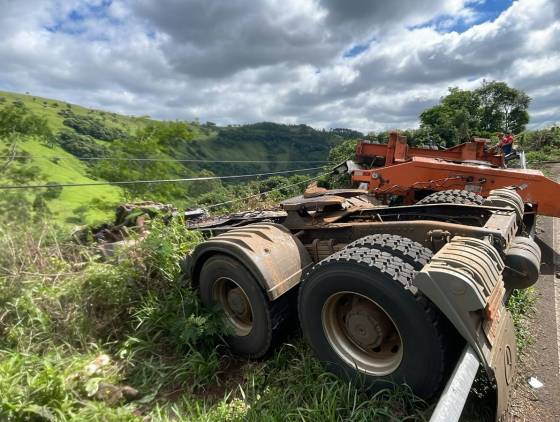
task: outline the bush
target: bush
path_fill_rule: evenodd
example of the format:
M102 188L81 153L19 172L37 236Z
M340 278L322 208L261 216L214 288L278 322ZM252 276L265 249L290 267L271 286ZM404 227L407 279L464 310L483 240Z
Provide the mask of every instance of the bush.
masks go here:
M61 129L55 137L55 142L61 146L66 151L80 158L85 158L102 157L108 155L108 149L102 145L98 145L91 136L80 135L69 129Z
M65 110L67 118L62 121L64 125L73 129L79 134L92 137L100 140L111 141L118 139L128 139L128 134L120 129L105 126L103 122L99 119L91 116L83 116L72 113L71 110Z
M527 152L527 157L528 161L544 161L560 158L560 127L552 127L545 129L525 132L518 136L517 140L519 147Z
M189 286L180 277L183 256L201 239L199 235L188 230L182 221L174 221L169 224L154 223L147 237L133 246L123 249L107 262L99 262L90 249L63 242L49 229L36 233L22 227L12 232L0 231L0 247L9 252L0 256L0 304L3 310L0 328L0 420L25 420L36 417L64 419L78 415L124 415L133 420L132 410L124 407L109 411L111 402L97 403L91 401L105 383L114 389L125 383L131 383L145 395L179 388L189 391L217 382L221 369L221 359L216 349L224 332L221 316L213 310L205 309ZM101 355L109 362L103 368L90 374L87 364ZM44 243L38 248L38 238Z

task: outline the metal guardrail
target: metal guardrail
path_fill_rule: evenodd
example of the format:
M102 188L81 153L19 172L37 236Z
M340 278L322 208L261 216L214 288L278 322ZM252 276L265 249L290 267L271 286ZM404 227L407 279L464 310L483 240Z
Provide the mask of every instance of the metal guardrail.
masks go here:
M463 351L459 360L442 394L430 419L430 422L451 422L458 421L461 415L471 387L477 372L480 364L478 357L470 345L467 345Z

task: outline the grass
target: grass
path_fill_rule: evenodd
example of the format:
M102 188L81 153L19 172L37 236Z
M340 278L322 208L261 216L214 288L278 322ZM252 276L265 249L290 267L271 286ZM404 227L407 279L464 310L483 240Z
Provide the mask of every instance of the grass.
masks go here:
M535 288L531 287L530 288L518 290L514 290L508 302L508 308L512 315L516 331L516 337L518 352L522 355L533 341L531 333L529 329L529 323L528 318L534 311L536 299L534 289Z
M189 287L179 277L180 258L201 239L179 223L166 226L156 225L145 240L123 251L109 261L103 261L91 248L69 243L47 225L38 230L21 227L0 230L0 247L5 251L0 258L0 419L10 421L37 420L175 421L352 420L425 420L431 409L404 387L372 396L326 372L297 333L268 359L256 362L236 359L229 354L221 339L225 331L216 310L204 308Z
M123 189L113 186L94 186L81 188L63 188L61 196L47 202L52 214L52 219L62 225L77 224L92 224L109 220L112 216L114 205L123 201ZM0 91L0 98L5 98L4 102L0 102L0 107L16 101L21 101L34 113L47 119L50 128L55 133L63 127L63 118L57 112L70 107L74 113L81 115L94 115L99 118L103 118L106 125L127 129L131 134L148 123L147 119L119 115L98 110L89 109L60 101L27 95ZM95 180L87 175L87 166L75 157L58 146L48 146L36 139L29 138L19 144L20 148L34 156L30 164L36 166L46 180L62 183L70 183L91 182ZM57 161L52 157L63 157ZM7 142L1 138L0 142Z
M66 222L74 222L80 224L92 224L111 220L114 206L123 201L123 191L117 186L91 186L78 188L64 187L59 197L49 201L48 205L55 221ZM95 180L86 176L87 168L85 164L60 148L51 148L44 145L38 140L30 139L21 144L21 149L36 157L41 157L34 160L33 164L38 166L43 175L50 181L55 181L61 183L84 183L91 182ZM62 157L59 161L52 157ZM81 215L77 220L76 214Z
M107 261L101 259L94 249L67 242L48 225L37 230L23 227L13 227L0 231L0 246L4 252L0 258L0 420L15 421L33 420L178 421L262 421L297 420L314 421L427 420L433 407L415 397L405 386L371 395L325 371L297 332L265 361L246 361L231 356L221 340L225 331L215 310L204 308L194 293L179 277L181 257L201 240L198 234L190 232L178 221L167 226L156 224L146 239L126 249ZM517 292L509 304L517 325L532 306L531 293ZM482 392L489 385L481 384L476 387Z
M88 108L58 100L34 96L34 95L0 91L0 98L5 98L5 102L0 102L0 107L14 101L21 101L34 113L47 119L48 123L52 130L56 132L63 127L63 118L57 113L61 110L70 109L76 114L81 115L92 115L103 119L106 125L126 129L131 133L145 126L149 123L150 119L142 117L126 116L114 113Z

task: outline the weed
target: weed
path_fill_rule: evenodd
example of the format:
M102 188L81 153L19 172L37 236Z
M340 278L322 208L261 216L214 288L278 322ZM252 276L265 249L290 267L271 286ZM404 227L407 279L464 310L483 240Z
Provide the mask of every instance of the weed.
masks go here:
M532 337L529 329L528 318L534 310L535 303L536 299L534 291L534 288L532 288L517 290L519 289L514 290L508 302L508 308L511 312L516 330L516 338L518 351L522 354L531 343L532 341Z

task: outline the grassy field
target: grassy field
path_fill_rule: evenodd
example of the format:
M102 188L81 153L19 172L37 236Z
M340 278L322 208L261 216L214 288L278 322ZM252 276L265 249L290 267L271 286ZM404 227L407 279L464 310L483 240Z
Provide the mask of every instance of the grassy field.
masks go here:
M240 360L230 355L221 338L226 333L219 314L202 306L194 292L179 277L179 261L201 238L179 223L166 226L156 225L145 240L108 261L101 261L95 250L67 242L48 226L0 232L0 246L5 252L0 258L0 379L0 420L15 421L33 420L172 421L274 421L295 420L318 421L425 420L431 406L413 396L406 386L369 396L357 385L351 385L326 372L304 343L296 329L269 358L259 361Z
M202 171L210 171L217 175L234 175L273 172L313 167L323 164L313 160L326 160L331 146L342 140L341 136L325 131L319 131L304 125L283 125L265 122L249 125L221 127L209 124L170 122L162 123L147 118L124 116L99 110L94 110L56 100L0 91L0 108L21 103L33 114L45 119L54 136L52 142L43 141L23 135L18 142L18 148L32 155L27 165L37 167L43 181L77 183L94 181L92 168L72 154L88 157L105 154L118 153L121 157L154 156L165 159L192 159L205 161L179 164L178 170L158 173L163 179L197 175ZM96 186L81 188L64 187L60 197L46 200L53 221L63 224L92 224L110 219L115 204L123 201L126 191L117 187ZM113 140L103 140L86 133L88 144L80 138L84 133L77 133L62 122L70 115L72 120L83 123L79 116L91 117L105 128L124 131L123 139ZM167 134L162 136L178 136L168 141L157 140L157 146L144 156L146 146L135 135L150 125L163 127ZM176 201L180 204L194 204L198 201L181 193L177 198L170 198L165 201ZM56 137L61 133L73 133L70 144L65 144ZM219 160L236 160L273 161L264 163L223 163ZM173 124L186 130L179 135L173 135ZM134 200L153 200L153 197L139 197L135 195ZM144 173L140 170L134 174L134 178L142 178ZM8 138L0 138L0 144L8 145ZM97 176L117 181L109 171L109 176ZM88 148L84 154L84 144Z
M112 208L123 201L123 192L118 186L92 186L76 188L64 187L59 197L49 201L49 208L53 214L55 220L61 222L69 222L73 221L77 224L92 224L110 220L114 213ZM51 148L44 145L39 140L29 140L21 145L22 149L38 158L34 159L34 165L38 166L49 181L55 181L61 183L85 183L95 181L86 176L87 169L85 164L60 148ZM59 161L52 157L60 157ZM77 216L81 220L74 220Z

